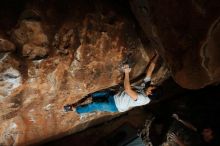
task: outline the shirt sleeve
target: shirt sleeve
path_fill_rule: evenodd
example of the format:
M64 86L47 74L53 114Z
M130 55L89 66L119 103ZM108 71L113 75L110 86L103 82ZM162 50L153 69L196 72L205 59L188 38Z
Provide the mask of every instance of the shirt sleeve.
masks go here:
M137 97L136 105L139 106L147 104L151 101L150 100L147 96L143 96L142 94L138 94L138 99Z

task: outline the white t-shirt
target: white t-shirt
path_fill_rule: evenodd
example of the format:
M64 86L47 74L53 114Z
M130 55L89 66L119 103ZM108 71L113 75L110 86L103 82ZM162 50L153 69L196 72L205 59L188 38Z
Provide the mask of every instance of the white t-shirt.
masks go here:
M149 97L145 95L144 90L143 92L143 87L141 92L138 92L138 96L137 100L133 100L125 91L119 92L118 94L114 95L114 100L117 108L119 112L123 112L128 110L134 107L145 105L149 103L150 101ZM147 76L144 80L145 83L150 81L150 78L148 77Z

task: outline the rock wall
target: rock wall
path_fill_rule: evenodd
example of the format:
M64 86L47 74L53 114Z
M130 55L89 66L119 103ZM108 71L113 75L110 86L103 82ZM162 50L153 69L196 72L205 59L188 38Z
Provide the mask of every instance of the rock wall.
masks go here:
M117 85L123 81L123 74L121 67L123 63L130 62L133 67L130 78L135 79L144 72L150 59L154 54L156 48L163 59L154 75L154 82L161 84L169 75L168 66L176 82L183 87L193 89L201 88L207 85L219 83L220 75L219 59L220 54L219 47L219 36L220 32L219 23L219 1L195 0L188 0L183 2L174 0L163 1L153 0L130 0L130 5L122 0L108 1L94 0L79 0L75 1L67 0L50 0L46 1L34 0L9 1L3 0L0 6L0 103L1 107L0 114L0 145L26 145L59 137L82 130L92 125L112 118L119 115L106 113L98 113L86 120L80 121L79 116L72 112L67 113L63 112L63 105L70 103L76 103L89 93ZM145 34L142 38L142 29ZM129 11L130 7L133 13Z
M135 22L129 10L121 5L120 1L103 2L98 0L94 1L86 0L73 1L67 0L62 1L56 0L43 1L36 0L30 1L8 2L4 1L0 11L1 18L0 23L0 101L1 108L0 113L0 145L27 145L59 137L82 130L92 125L115 117L118 114L102 113L98 113L92 117L86 120L80 120L78 115L74 112L65 113L63 110L64 105L70 103L76 103L89 93L110 87L118 84L123 81L123 73L121 69L122 64L126 62L131 62L133 66L131 76L133 79L142 74L145 70L150 58L154 55L154 50L150 47L143 47L142 41L137 32ZM167 69L163 63L154 76L155 82L160 83L169 76Z
M170 0L165 1L153 0L130 0L130 4L133 12L139 23L149 40L157 46L159 52L170 69L173 77L180 86L190 89L198 89L210 84L218 84L220 79L220 47L219 43L220 27L219 20L220 8L220 2L217 0L210 1L206 0L188 0L184 1Z

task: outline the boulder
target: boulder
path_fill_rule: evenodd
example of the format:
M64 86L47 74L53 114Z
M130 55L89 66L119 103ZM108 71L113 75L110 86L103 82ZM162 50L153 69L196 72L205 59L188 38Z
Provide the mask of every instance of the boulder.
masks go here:
M18 24L12 30L12 38L18 47L18 51L14 54L9 54L8 59L2 58L1 66L9 66L1 70L2 79L0 84L5 84L13 79L13 84L9 87L5 85L1 86L1 91L8 91L1 95L2 100L0 100L1 109L0 118L0 143L4 145L28 145L53 139L84 130L84 129L96 124L109 120L120 115L117 113L95 113L90 117L83 120L74 112L64 112L63 106L67 104L79 103L86 95L100 90L117 86L123 82L123 72L121 68L123 64L130 63L132 67L131 79L136 79L144 74L150 59L156 53L152 47L145 47L137 33L135 22L127 11L113 4L104 2L92 2L93 5L87 5L92 1L87 0L81 1L70 1L58 1L53 1L34 3L27 1L28 9L35 8L42 19L38 20L28 19L18 21ZM158 66L159 75L156 71L154 75L155 82L162 83L169 75L165 64L161 61L162 66ZM90 102L87 98L82 104ZM6 73L8 78L5 79Z
M15 42L21 47L23 57L24 56L26 56L30 59L41 58L47 55L49 50L48 47L49 43L47 35L44 33L41 22L34 20L22 20L18 25L18 27L14 29L12 36Z
M152 0L147 1L143 0L130 0L130 4L133 12L148 39L157 47L159 53L163 58L170 70L175 81L182 87L190 89L197 89L212 84L218 84L220 80L220 47L219 43L220 27L220 10L219 8L220 2L216 0L212 1L201 0L199 1L194 0L194 1L189 0L185 1L170 0L166 1Z

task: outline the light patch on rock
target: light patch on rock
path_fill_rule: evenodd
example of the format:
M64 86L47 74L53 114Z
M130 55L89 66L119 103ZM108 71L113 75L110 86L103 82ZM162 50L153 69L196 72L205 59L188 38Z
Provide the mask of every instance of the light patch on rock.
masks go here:
M79 68L80 64L79 66L79 61L75 60L74 60L71 65L70 67L70 71L72 74L77 70L81 68Z
M19 133L20 132L16 131L18 126L15 122L11 122L10 124L4 125L8 127L6 129L8 130L3 131L1 137L0 136L0 141L3 142L3 145L14 145L14 144L16 140L16 138Z
M2 54L4 55L0 54L0 63L3 63L6 58L8 57L9 53L6 53Z
M82 57L81 56L81 52L80 54L82 47L81 45L76 51L75 54L75 58L72 62L70 66L70 69L69 69L72 74L74 74L75 71L80 69L80 65L81 67L80 62L80 61Z
M81 53L80 53L82 49L82 46L81 46L77 49L76 54L76 58L79 62L80 61L82 57L81 58Z
M33 109L31 109L28 114L29 120L30 121L34 123L36 123L36 121L33 114L34 114L35 110Z
M56 69L54 72L50 73L47 75L47 79L51 86L51 90L54 91L56 88L57 83L55 73Z
M13 129L17 128L17 124L15 123L11 123L10 126L11 129Z
M45 59L39 59L41 60L37 60L31 61L35 64L39 64Z
M7 69L2 73L0 73L0 93L1 97L6 97L12 93L14 89L15 89L21 85L22 81L22 79L19 71L11 67Z
M53 104L49 104L46 106L42 108L47 111L51 110L54 106Z

